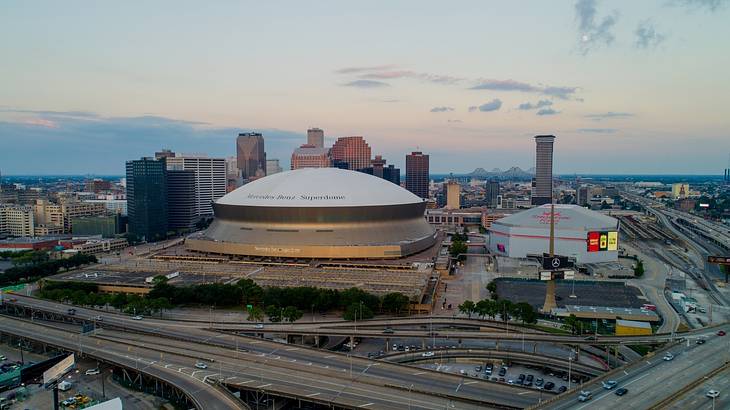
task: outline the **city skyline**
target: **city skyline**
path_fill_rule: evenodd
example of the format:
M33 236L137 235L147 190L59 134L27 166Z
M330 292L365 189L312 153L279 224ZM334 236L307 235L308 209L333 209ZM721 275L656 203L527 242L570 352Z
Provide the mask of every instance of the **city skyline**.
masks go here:
M435 3L344 5L339 4L291 5L285 8L254 3L201 8L191 5L176 6L176 13L168 13L171 2L146 5L142 14L135 5L115 9L88 7L74 14L58 3L10 5L0 18L2 36L19 40L0 45L8 63L1 69L6 85L0 97L0 134L4 147L0 163L3 174L123 174L125 159L143 156L163 147L180 152L203 152L216 157L234 156L235 136L242 132L261 132L266 139L267 157L280 159L285 170L292 151L306 141L306 129L317 126L325 131L325 146L339 137L360 135L390 163L405 170L405 154L416 150L430 154L432 173L465 173L477 168L530 167L534 162L532 135L553 134L559 137L555 158L555 173L722 174L730 151L729 120L724 110L730 103L730 84L722 79L730 57L722 51L730 29L723 24L729 13L728 1L656 1L639 3L581 0L552 4L533 2L526 16L523 5L473 2L445 10ZM366 29L374 18L383 21L376 30ZM26 30L31 17L36 29Z

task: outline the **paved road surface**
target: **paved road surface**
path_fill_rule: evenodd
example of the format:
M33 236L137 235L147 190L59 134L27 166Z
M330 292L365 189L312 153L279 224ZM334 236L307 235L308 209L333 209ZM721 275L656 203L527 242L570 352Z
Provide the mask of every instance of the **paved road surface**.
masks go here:
M714 408L718 410L723 409L730 409L730 369L726 369L707 380L685 394L678 400L670 404L667 408L669 410L684 410L688 409L697 410L713 410L713 402L712 398L707 397L706 394L709 390L715 390L720 392L720 396L715 399Z
M615 390L604 390L598 382L592 382L581 389L593 392L593 399L584 403L577 402L578 392L569 393L556 402L552 403L544 408L553 409L591 410L598 409L645 409L659 402L690 383L722 365L724 361L730 359L730 336L716 336L714 332L707 330L697 335L703 335L708 342L702 345L697 345L694 339L690 340L689 347L686 342L669 349L676 357L670 361L665 361L661 355L646 360L613 377L618 383L617 388L623 387L629 390L625 396L619 397L614 394ZM723 325L723 329L730 330L730 325Z

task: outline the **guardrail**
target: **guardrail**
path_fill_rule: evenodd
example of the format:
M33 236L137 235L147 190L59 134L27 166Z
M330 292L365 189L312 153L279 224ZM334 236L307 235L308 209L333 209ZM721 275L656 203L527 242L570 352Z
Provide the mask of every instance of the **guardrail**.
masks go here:
M696 379L681 389L657 403L648 409L651 410L656 410L665 409L669 405L691 390L703 383L707 379L708 379L725 370L730 368L730 362L725 362L724 364L713 370L709 373Z

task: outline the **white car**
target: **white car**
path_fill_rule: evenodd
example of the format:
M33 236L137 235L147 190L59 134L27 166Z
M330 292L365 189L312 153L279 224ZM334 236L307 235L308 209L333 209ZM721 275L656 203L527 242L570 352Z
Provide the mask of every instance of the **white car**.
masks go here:
M617 384L617 382L613 380L610 380L602 382L602 387L607 390L613 389Z
M131 318L134 320L142 320L143 318L142 316L138 315L134 316Z
M265 326L261 323L259 323L255 325L255 328L258 329L263 329L264 327Z
M205 363L201 362L197 362L195 365L196 368L201 369L207 369L208 367L209 366Z
M100 370L97 368L93 368L95 369L88 369L85 373L87 376L96 375L100 374Z
M709 390L706 394L707 397L712 398L716 398L719 396L720 392L715 390Z
M422 357L432 357L434 356L434 352L430 351L422 353Z
M675 356L670 353L666 353L664 357L663 358L664 361L669 361L673 360L674 357Z

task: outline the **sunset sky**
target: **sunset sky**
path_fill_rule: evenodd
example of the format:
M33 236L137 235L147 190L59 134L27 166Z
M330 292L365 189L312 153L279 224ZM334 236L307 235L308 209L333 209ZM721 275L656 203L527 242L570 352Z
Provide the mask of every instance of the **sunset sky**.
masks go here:
M338 136L363 135L376 153L404 169L404 154L417 149L431 154L431 172L470 172L473 168L533 167L535 134L556 134L555 171L559 173L597 173L722 174L730 152L730 0L567 1L333 1L143 1L116 2L4 1L0 10L0 171L4 174L123 174L125 160L146 156L163 147L179 152L234 156L237 132L263 131L268 158L279 158L286 169L292 150L304 142L307 127L322 127L330 143Z

